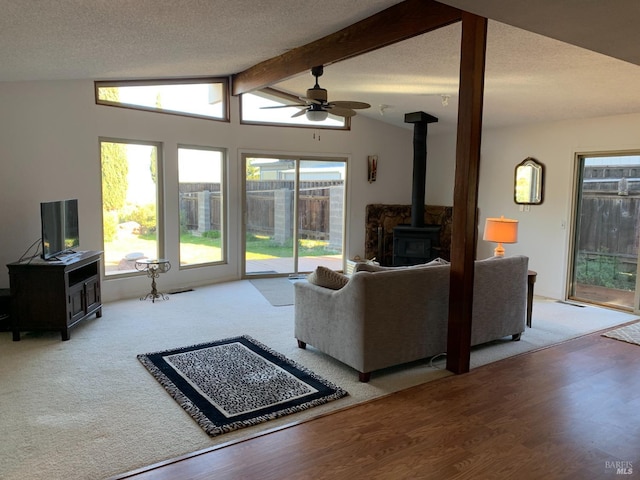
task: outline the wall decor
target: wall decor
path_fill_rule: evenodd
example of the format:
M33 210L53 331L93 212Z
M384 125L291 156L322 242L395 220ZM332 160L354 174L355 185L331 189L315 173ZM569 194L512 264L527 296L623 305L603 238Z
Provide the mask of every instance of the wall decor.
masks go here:
M367 157L368 163L368 182L371 183L376 181L377 175L377 170L378 156L376 155L371 155Z
M532 157L528 157L516 166L515 170L514 191L514 200L516 204L527 205L537 205L543 203L544 191L544 165Z

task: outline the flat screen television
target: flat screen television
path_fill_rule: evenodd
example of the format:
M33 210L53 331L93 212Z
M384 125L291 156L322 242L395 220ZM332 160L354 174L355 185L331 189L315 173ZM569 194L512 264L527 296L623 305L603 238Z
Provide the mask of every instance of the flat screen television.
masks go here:
M65 200L41 203L42 254L42 258L46 260L53 259L65 254L73 252L79 245L78 210L78 203L77 199Z

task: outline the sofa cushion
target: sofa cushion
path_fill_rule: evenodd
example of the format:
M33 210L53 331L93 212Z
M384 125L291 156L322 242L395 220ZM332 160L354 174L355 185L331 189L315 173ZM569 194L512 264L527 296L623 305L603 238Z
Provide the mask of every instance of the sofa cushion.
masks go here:
M341 273L332 270L323 266L318 266L315 271L307 276L307 281L310 283L327 288L338 290L345 286L348 282L349 278Z

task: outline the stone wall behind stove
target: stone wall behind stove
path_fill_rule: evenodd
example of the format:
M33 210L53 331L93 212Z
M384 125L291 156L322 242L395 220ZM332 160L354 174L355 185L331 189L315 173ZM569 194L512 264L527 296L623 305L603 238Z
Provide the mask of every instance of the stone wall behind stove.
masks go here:
M365 258L370 259L375 258L382 265L393 265L393 229L398 225L411 224L411 205L395 205L371 204L366 206ZM425 225L437 225L441 226L440 235L440 252L437 256L450 261L451 233L453 207L424 205L424 212Z

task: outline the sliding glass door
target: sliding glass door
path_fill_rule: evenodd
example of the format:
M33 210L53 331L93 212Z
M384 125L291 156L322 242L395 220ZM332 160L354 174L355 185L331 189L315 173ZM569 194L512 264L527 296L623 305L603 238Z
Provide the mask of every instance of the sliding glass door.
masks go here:
M293 275L312 271L320 264L336 270L343 269L344 215L345 207L346 161L334 159L307 159L295 157L279 158L245 155L244 162L246 174L244 212L244 274L248 276L262 275L267 276Z
M640 231L640 153L631 154L582 156L578 158L575 221L569 298L576 300L634 311L638 310L638 259Z

